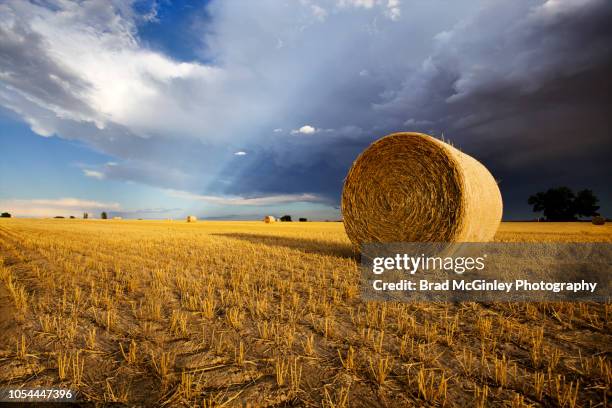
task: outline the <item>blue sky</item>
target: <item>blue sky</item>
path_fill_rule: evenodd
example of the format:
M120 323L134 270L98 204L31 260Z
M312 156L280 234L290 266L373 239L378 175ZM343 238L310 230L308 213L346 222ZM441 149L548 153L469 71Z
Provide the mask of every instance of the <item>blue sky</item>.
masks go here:
M534 217L525 201L533 192L563 184L577 190L590 187L601 199L603 214L612 212L609 183L611 146L608 108L611 104L609 72L612 65L611 4L603 0L464 2L388 0L220 1L125 1L87 0L77 3L10 0L0 4L0 136L3 158L0 164L0 208L21 216L78 215L85 211L98 215L102 211L133 218L174 218L192 214L205 218L259 218L266 214L304 216L313 219L337 219L342 180L355 157L373 140L399 130L442 134L487 165L500 182L507 220Z
M202 61L202 51L206 46L204 39L193 32L204 30L210 18L207 12L208 1L173 0L156 2L142 1L134 2L134 10L138 13L146 15L154 12L155 16L154 21L140 21L136 28L137 35L143 46L156 50L178 61Z

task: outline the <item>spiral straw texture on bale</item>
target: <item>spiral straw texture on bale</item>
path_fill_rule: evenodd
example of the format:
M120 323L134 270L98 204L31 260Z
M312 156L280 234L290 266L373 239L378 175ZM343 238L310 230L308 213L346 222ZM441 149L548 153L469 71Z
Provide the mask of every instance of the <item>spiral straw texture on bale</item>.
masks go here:
M494 237L502 217L502 199L497 183L489 172L481 163L446 143L425 134L417 133L394 133L373 143L356 159L345 180L342 196L342 212L346 233L357 249L366 243L391 242L486 242Z

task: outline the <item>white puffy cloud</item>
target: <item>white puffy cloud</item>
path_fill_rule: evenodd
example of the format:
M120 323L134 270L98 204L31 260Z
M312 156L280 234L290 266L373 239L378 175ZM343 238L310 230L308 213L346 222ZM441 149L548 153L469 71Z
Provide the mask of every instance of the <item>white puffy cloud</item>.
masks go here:
M386 5L387 9L386 14L391 20L396 21L400 19L401 15L400 0L388 0Z
M245 156L248 154L244 151L238 151L233 154L236 156Z
M338 0L338 5L342 7L349 7L347 6L356 7L360 7L368 9L372 8L378 2L375 0Z
M105 178L105 174L99 171L88 169L83 169L83 172L85 176L92 178L98 179L100 180Z
M384 15L390 19L396 21L400 18L401 14L401 4L400 0L338 0L337 4L341 7L353 7L358 8L371 9L377 6L384 10Z
M178 62L160 53L143 48L135 36L135 22L123 8L112 2L92 0L76 3L57 1L48 2L51 7L15 0L0 5L0 46L4 51L3 60L0 64L0 102L18 112L31 124L32 130L44 136L58 133L57 121L82 122L92 123L99 129L121 126L127 131L122 135L107 133L107 138L135 136L145 138L160 134L209 140L235 130L233 112L219 106L219 94L238 110L242 104L239 94L228 88L228 81L237 84L252 80L252 73L239 68L235 70L194 62ZM52 117L41 117L40 110L48 112ZM25 98L19 106L15 101L19 97Z
M304 134L308 135L316 133L319 130L314 127L310 125L305 125L297 129L295 129L290 132L293 134Z
M328 13L324 8L316 4L312 4L311 7L313 15L320 21L324 21L327 17Z

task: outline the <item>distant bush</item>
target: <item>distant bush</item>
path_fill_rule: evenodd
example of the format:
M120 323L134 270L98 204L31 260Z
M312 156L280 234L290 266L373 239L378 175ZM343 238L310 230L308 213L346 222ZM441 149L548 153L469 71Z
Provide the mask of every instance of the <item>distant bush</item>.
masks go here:
M62 219L66 217L62 216L55 216L54 218L58 219Z
M89 215L89 214L85 212L83 215L83 219L88 219Z
M11 218L11 214L7 212L3 212L0 216L2 218Z
M108 217L107 213L106 212L102 212L101 215L101 219L107 219Z
M283 222L291 222L292 220L291 216L289 215L285 215L281 217L280 216L280 221Z
M75 216L70 215L72 216L68 217L71 219L75 219Z
M307 222L307 218L299 218L299 222Z

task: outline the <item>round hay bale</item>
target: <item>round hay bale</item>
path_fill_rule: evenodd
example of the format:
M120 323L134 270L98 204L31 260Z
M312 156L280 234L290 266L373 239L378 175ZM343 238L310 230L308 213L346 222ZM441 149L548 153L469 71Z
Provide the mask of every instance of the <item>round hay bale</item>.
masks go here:
M373 143L356 159L345 180L342 195L342 212L346 233L358 251L364 243L389 242L486 242L493 238L501 221L502 211L502 198L495 179L481 163L444 142L425 134L404 132L389 135Z
M596 216L592 218L592 224L597 225L604 225L606 222L605 218L601 216Z
M276 222L276 221L275 217L271 216L265 216L263 220L264 222L268 224Z
M186 220L188 223L191 222L195 222L197 221L197 217L192 215L188 215L190 216L187 216Z

